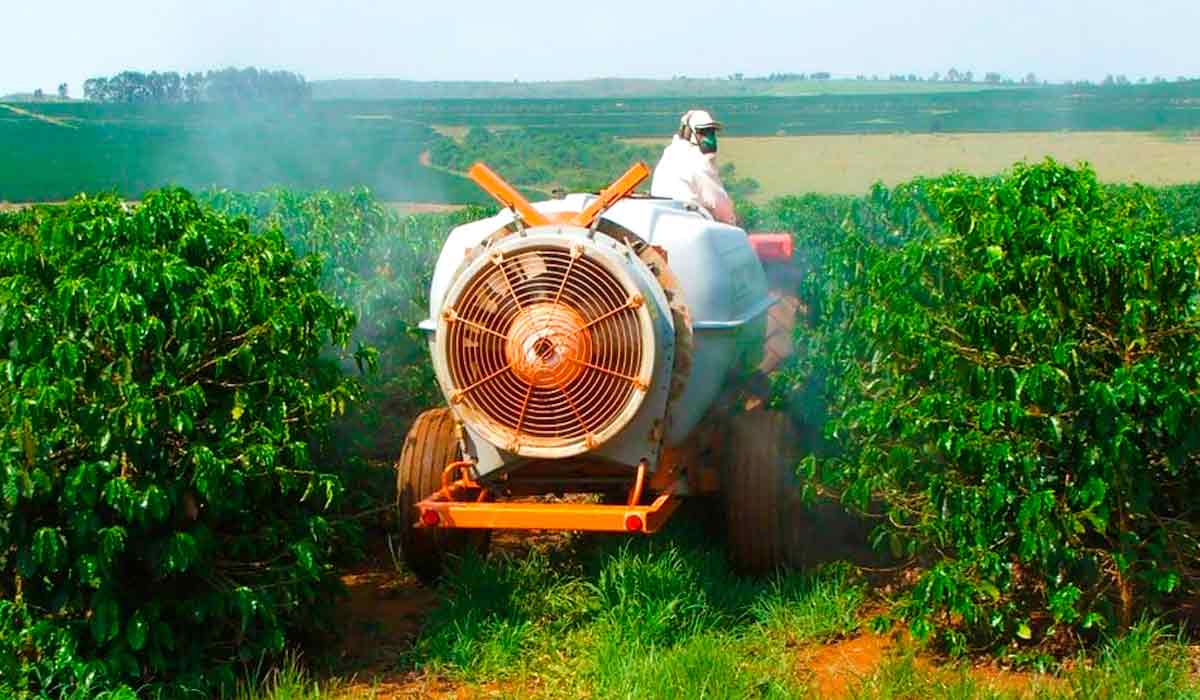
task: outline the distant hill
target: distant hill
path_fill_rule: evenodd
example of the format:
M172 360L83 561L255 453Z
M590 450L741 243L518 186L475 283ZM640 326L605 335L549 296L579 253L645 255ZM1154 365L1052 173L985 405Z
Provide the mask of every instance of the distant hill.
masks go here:
M416 99L425 100L454 99L569 99L725 97L756 97L824 95L905 94L925 94L977 91L1016 86L1003 86L980 83L837 79L811 80L753 78L740 80L688 78L665 80L610 78L588 80L543 82L413 81L394 79L351 79L312 81L312 97L319 100L345 99L364 100Z

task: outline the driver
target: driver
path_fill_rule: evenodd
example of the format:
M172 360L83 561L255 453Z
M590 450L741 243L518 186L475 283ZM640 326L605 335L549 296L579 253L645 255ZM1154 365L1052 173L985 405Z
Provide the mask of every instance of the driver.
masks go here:
M737 225L733 204L722 183L715 163L717 148L717 131L723 126L704 110L690 110L681 117L679 130L665 150L655 169L651 186L651 195L691 203L707 211L715 220L732 225Z

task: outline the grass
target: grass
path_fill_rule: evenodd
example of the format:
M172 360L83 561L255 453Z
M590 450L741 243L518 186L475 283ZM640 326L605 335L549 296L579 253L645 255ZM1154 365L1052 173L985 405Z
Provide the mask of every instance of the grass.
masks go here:
M1094 664L1085 663L1068 678L1072 692L1078 697L1109 699L1128 698L1194 700L1200 699L1200 683L1189 664L1189 651L1177 634L1173 634L1170 629L1154 622L1142 622L1124 636L1109 643Z
M423 634L403 663L410 668L467 683L499 681L537 690L543 697L790 697L803 691L785 656L789 644L828 639L852 633L858 626L865 588L845 568L832 568L807 576L796 574L767 581L748 580L732 575L722 554L684 526L656 539L605 541L573 551L519 557L495 556L486 561L466 558L445 583Z
M334 697L338 689L336 683L321 683L312 679L302 665L297 655L287 655L280 666L269 671L260 678L247 680L229 700L323 700Z
M465 558L438 589L437 602L413 647L395 662L394 674L426 683L416 695L431 687L471 696L538 698L810 698L831 691L813 673L830 671L815 656L866 635L868 588L847 566L831 566L815 572L752 581L731 574L719 548L704 539L699 527L677 518L663 535L646 539L607 538L582 540L517 556L500 551L485 559ZM1128 698L1200 700L1185 645L1163 625L1146 621L1093 655L1068 663L1061 675L982 673L960 663L936 662L909 643L891 644L858 673L841 674L837 696L874 700L921 698L1032 698L1039 699ZM352 697L393 697L394 688L382 688L378 683L318 682L306 673L294 656L277 669L248 683L232 700L329 700Z
M1049 155L1064 163L1091 162L1102 180L1110 182L1138 182L1148 185L1181 184L1200 180L1200 138L1164 138L1162 134L1127 132L1042 132L1032 133L822 135L771 137L728 137L721 140L721 162L734 163L740 176L756 178L762 186L754 199L764 201L776 196L805 192L860 195L878 181L891 186L919 176L934 176L953 169L983 175L999 173L1020 160L1038 161ZM661 144L661 139L632 139L635 144Z
M1059 678L1045 677L1019 689L1007 684L989 683L986 676L977 676L964 667L934 667L922 663L911 649L894 655L872 674L850 690L849 696L858 700L885 700L932 697L967 700L1015 700L1022 697L1040 700L1119 700L1130 698L1149 700L1200 700L1200 680L1189 666L1188 649L1167 627L1152 621L1143 621L1124 635L1105 644L1094 658L1080 657Z

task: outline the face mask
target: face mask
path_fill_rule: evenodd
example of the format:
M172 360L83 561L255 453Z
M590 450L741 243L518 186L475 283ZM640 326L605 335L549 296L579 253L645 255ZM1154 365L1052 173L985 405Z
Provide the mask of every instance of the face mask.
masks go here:
M702 153L707 154L715 153L717 150L717 135L715 131L710 131L705 133L699 134L699 147Z

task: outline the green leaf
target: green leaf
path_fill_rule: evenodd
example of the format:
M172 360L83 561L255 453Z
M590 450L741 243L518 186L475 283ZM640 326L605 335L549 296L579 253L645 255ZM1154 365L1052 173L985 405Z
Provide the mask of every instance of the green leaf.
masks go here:
M196 561L198 556L198 549L194 538L190 534L182 532L176 532L168 538L164 548L164 554L161 561L162 571L166 573L181 573L188 570Z
M140 508L147 518L149 522L156 523L164 521L169 515L171 506L167 495L161 488L152 484L147 487L143 494L140 504Z
M1032 640L1032 631L1027 623L1019 623L1016 633L1017 637L1024 640Z
M103 558L104 565L111 568L116 564L117 557L124 552L127 536L125 528L113 526L100 531L100 551Z
M89 626L94 640L99 644L103 644L116 637L119 633L119 609L117 604L110 596L98 592L93 598L93 604Z
M134 516L134 507L135 501L133 489L124 478L118 477L109 480L102 492L103 502L127 520L132 520Z
M44 574L54 574L60 569L65 558L64 542L60 533L54 528L44 527L37 530L33 538L33 560Z
M1169 594L1175 592L1180 585L1181 581L1180 576L1175 572L1161 572L1153 575L1152 579L1154 589L1158 592L1164 594Z
M126 640L134 651L139 651L145 646L149 625L145 619L140 609L131 618L126 627Z

